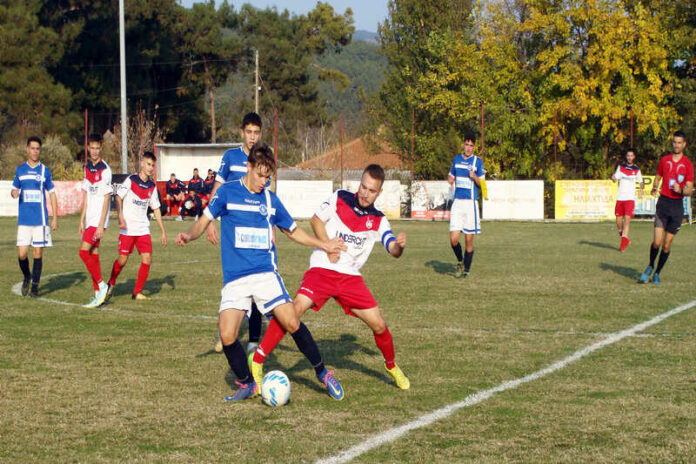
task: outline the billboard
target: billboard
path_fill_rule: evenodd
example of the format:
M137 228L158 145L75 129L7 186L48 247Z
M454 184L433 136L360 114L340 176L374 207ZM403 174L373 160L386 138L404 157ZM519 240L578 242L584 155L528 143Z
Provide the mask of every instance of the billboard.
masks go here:
M277 180L276 192L277 195L292 217L296 219L305 218L311 218L321 203L330 197L333 192L333 181L309 181L287 180Z
M523 181L487 181L488 199L483 201L482 208L482 218L486 220L544 220L544 181L533 180Z
M442 220L449 220L452 195L452 190L450 190L450 184L446 181L414 181L411 185L411 218L421 219Z

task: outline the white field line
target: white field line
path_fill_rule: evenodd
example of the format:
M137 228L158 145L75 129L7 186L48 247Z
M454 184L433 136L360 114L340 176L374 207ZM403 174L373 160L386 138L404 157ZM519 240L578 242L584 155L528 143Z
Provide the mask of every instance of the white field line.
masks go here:
M516 388L526 383L545 377L594 352L631 336L661 322L666 319L696 306L696 300L687 303L625 330L611 334L598 342L581 349L567 357L531 374L517 379L504 382L492 388L470 395L460 402L454 403L433 411L401 426L387 430L371 437L360 443L334 456L318 460L315 464L334 464L345 463L373 449L401 438L410 431L429 426L435 422L446 418L460 409L475 405L488 399L497 393Z

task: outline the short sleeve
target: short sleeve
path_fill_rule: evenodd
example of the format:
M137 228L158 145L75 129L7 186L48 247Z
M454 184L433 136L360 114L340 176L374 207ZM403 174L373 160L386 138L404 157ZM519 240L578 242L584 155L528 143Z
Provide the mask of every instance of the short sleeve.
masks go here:
M687 172L685 178L686 182L694 182L694 169L693 164L692 164L689 159L689 162L687 166Z
M102 175L102 194L104 195L113 193L112 182L112 174L111 169L107 167L104 171Z
M21 187L21 183L19 179L18 170L16 170L12 185L14 189L20 189Z
M452 163L451 167L449 171L449 175L456 177L456 173L455 166L456 165L457 157L455 157Z
M643 183L643 178L640 170L638 170L637 173L636 177L636 181L639 183Z
M332 214L336 211L336 205L337 201L338 191L335 191L330 197L320 204L315 213L318 218L324 222L326 222L330 219Z
M50 169L46 168L45 169L45 174L44 172L45 181L44 186L45 190L49 193L53 192L55 190L55 186L53 181L52 176Z
M621 178L621 174L620 165L621 164L617 165L614 173L614 177L618 180L622 179Z
M294 220L284 206L280 200L275 194L271 193L272 197L272 205L275 209L275 213L273 221L274 225L291 232L295 230L297 226Z
M151 196L150 195L149 203L149 207L153 210L159 209L161 205L160 202L159 197L159 193L156 187L155 188Z
M211 221L221 216L226 209L226 189L222 188L219 188L211 199L204 211L204 213Z
M379 236L380 240L388 253L390 243L395 240L395 236L392 231L389 221L386 217L382 217L378 231Z
M476 176L479 177L483 177L485 176L485 172L483 166L483 161L482 159L477 157Z
M220 166L217 173L215 180L221 183L225 183L227 178L229 174L229 167L228 152L225 152L223 155Z
M131 185L131 181L129 177L124 180L124 182L120 184L117 190L117 194L120 198L124 199L126 195L130 189Z

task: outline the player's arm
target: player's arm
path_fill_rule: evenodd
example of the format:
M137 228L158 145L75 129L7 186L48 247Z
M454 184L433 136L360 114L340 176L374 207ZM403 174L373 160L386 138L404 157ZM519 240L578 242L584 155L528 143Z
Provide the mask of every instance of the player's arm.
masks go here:
M123 215L123 200L120 195L117 194L115 200L116 198L116 206L118 217L119 228L122 229L127 229L127 225L125 219Z
M87 192L84 190L82 190L82 203L80 219L78 228L78 232L81 236L85 229L84 224L86 214L87 202Z
M53 215L51 221L51 226L52 230L57 230L58 228L58 222L57 220L58 216L58 212L57 197L55 191L50 191L49 196L53 212Z
M651 190L651 194L652 196L656 196L656 195L659 190L660 183L662 179L662 177L658 175L656 175L654 181L653 186Z
M330 254L339 252L347 249L343 241L340 237L336 237L330 240L320 239L309 234L299 227L296 227L291 231L281 228L281 229L286 236L296 243L306 246L319 248Z
M398 259L402 254L405 248L406 244L406 234L402 232L395 236L394 240L391 241L388 246L388 250L389 254Z
M207 228L213 221L205 212L199 218L189 229L187 232L182 232L177 235L176 243L180 246L183 246L193 240L198 239Z
M163 247L167 247L167 241L166 232L163 223L160 208L157 208L153 210L153 211L155 218L156 221L161 231L161 243Z
M213 221L209 221L206 231L207 239L212 245L218 245L217 230ZM218 189L222 183L216 180L214 183L210 194L210 198L213 198Z
M106 217L107 217L110 205L110 201L111 193L106 193L104 197L100 219L99 224L95 232L95 239L102 239L104 232L104 225L106 221Z
M326 231L325 222L321 219L315 214L310 221L310 224L315 235L319 239L323 241L328 241L328 234Z
M447 180L450 185L454 184L455 180L455 177L450 173L448 176Z

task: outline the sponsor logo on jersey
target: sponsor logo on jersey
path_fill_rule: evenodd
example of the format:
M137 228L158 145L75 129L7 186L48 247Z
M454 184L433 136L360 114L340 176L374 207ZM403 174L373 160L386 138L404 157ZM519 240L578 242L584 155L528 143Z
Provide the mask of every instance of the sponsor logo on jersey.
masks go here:
M134 198L132 203L140 207L147 207L149 202L149 199L142 200L136 199Z
M354 244L357 248L362 248L366 241L368 237L361 237L351 234L346 234L339 232L338 235L346 244Z

